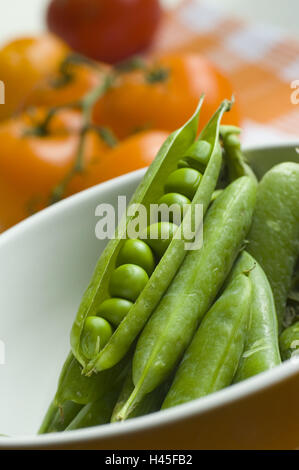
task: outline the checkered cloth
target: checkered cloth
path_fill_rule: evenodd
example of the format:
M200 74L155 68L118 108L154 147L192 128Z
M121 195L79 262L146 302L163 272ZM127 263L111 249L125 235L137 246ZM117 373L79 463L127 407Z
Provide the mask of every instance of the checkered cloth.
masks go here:
M230 77L243 114L244 142L251 145L290 141L299 142L299 104L292 103L291 97L295 90L290 86L295 80L299 81L299 42L288 37L283 31L267 25L253 24L229 17L208 5L205 1L185 0L179 7L167 15L156 41L154 52L185 51L202 53L211 60Z

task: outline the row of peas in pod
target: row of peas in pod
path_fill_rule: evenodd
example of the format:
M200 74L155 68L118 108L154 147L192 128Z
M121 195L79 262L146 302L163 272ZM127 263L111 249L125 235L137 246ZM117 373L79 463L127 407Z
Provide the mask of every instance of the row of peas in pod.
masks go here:
M176 223L162 221L147 227L144 239L127 239L120 250L116 260L116 267L112 273L109 283L109 293L111 297L102 302L97 312L97 316L89 316L85 321L81 341L81 345L83 353L87 359L92 359L106 345L113 333L113 327L117 327L126 315L144 288L155 268L158 261L163 255L169 245L177 227ZM164 187L165 193L158 201L159 206L163 204L169 207L174 205L179 211L182 218L184 206L191 204L202 178L202 173L207 165L211 150L211 145L207 142L201 141L196 143L198 148L189 150L194 156L181 159L178 163L178 168L169 174Z

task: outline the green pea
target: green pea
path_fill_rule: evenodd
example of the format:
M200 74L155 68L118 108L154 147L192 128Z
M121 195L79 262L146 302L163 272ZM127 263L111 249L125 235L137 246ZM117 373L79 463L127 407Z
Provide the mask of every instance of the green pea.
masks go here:
M104 319L99 317L93 316L89 316L85 321L81 341L81 345L83 353L88 359L91 359L106 345L113 333L112 326Z
M176 223L178 226L182 220L184 213L184 206L190 204L191 202L187 197L178 193L169 193L164 195L159 199L158 204L158 205L165 204L169 207L170 207L174 205L173 211L172 209L169 213L169 221L172 222Z
M179 160L178 165L177 163L178 169L187 168L192 168L192 164L191 166L189 159L186 158ZM204 169L202 166L200 171L204 170Z
M149 277L144 269L134 264L125 264L115 269L112 274L110 280L109 290L112 297L118 297L133 301L134 302L137 298L145 286L149 279Z
M212 147L210 142L203 140L197 140L191 145L186 153L185 157L191 157L195 158L199 161L206 165L208 164L211 155L212 149Z
M152 251L150 247L146 243L141 240L135 239L130 239L125 241L119 253L117 258L116 265L119 266L125 264L133 264L137 265L141 267L146 271L149 276L151 275L155 268L155 259Z
M212 145L208 142L203 140L195 141L185 154L185 157L178 162L178 168L193 168L203 173L205 169L209 162L212 150Z
M164 254L170 243L173 238L174 234L178 227L174 224L169 222L158 222L160 223L153 224L147 227L145 238L146 243L150 246L158 257L161 258Z
M133 304L133 303L128 300L120 298L109 298L102 303L99 308L97 312L97 316L104 318L115 326L115 327L119 325L123 319L127 314Z
M167 179L165 186L165 192L168 193L177 192L183 195L192 200L199 186L202 176L200 172L191 168L181 168L171 173Z

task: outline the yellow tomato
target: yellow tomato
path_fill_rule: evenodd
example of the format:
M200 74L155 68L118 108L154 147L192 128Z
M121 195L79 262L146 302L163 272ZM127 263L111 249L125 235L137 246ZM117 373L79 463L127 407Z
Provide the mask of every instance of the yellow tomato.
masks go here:
M25 101L27 96L38 83L50 74L57 72L61 63L69 53L69 48L65 43L51 34L45 34L38 37L30 37L17 39L4 46L0 51L0 80L4 83L5 89L5 104L0 105L0 120L9 117L20 108Z

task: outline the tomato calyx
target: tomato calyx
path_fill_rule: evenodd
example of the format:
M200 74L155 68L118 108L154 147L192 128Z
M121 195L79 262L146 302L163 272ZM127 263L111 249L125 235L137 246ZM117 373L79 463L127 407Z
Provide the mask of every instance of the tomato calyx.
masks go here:
M145 75L145 81L150 84L153 84L159 82L165 82L169 77L170 73L170 69L166 67L160 66L154 65L156 66L149 66L143 58L139 56L135 56L132 58L122 62L115 66L115 70L117 74L129 73L135 71L144 71Z
M89 58L77 53L72 53L67 55L67 56L62 62L60 66L58 76L50 79L50 83L51 87L57 89L62 88L70 83L75 80L76 74L73 67L77 65L83 65L88 66L94 69L98 69L101 67L96 62Z
M169 78L170 74L170 70L168 68L160 66L161 67L155 67L147 71L145 78L146 82L150 84L154 84L160 82L166 82Z
M71 103L67 105L58 106L50 108L44 117L40 120L36 122L32 121L32 125L26 129L23 133L23 137L30 137L28 136L37 137L48 137L51 133L49 129L51 123L57 113L64 109L80 109L79 103ZM30 108L33 110L35 107Z
M131 58L121 62L120 63L115 65L115 70L119 73L128 73L137 70L146 70L147 66L146 61L139 56L135 56Z

